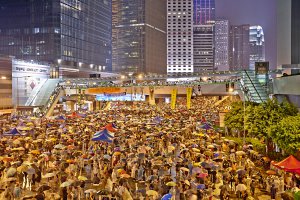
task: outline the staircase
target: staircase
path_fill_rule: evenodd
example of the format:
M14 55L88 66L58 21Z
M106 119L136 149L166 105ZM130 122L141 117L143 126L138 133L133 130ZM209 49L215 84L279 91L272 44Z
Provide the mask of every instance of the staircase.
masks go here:
M42 82L36 89L31 92L30 96L27 101L25 105L28 106L42 106L46 105L47 102L58 84L60 82L59 79L49 79L44 82Z
M261 84L256 77L255 72L256 71L249 71L245 70L241 72L241 78L239 86L240 84L241 91L243 91L244 95L243 95L246 101L250 101L258 103L261 103L266 101L269 99L268 94L266 90Z

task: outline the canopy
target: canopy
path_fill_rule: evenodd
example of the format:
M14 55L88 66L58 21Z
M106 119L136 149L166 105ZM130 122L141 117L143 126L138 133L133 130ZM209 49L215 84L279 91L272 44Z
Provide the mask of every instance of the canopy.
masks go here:
M115 125L112 123L108 124L104 127L104 131L105 129L108 130L110 132L116 132L117 131Z
M272 164L277 167L285 171L300 174L300 161L299 161L292 155L290 155L290 156L283 160L277 163L275 163L273 162Z
M17 128L14 128L8 132L4 133L3 136L12 136L21 135L19 131L18 132Z
M114 136L106 129L103 130L98 132L96 132L92 138L92 141L102 141L106 142L111 143Z
M54 119L59 120L66 120L64 116L58 116Z
M76 112L71 113L73 114L67 116L67 117L72 118L83 118L87 116L85 114L81 114Z

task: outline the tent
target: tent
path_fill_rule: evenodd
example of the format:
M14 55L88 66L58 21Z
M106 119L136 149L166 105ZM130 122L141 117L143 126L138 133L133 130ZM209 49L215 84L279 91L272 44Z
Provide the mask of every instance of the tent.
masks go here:
M71 113L73 114L67 116L67 117L72 118L83 118L87 116L85 114L81 114L76 112Z
M58 116L54 119L57 120L66 120L64 116Z
M21 133L16 129L18 128L14 128L8 132L4 133L3 136L12 136L21 135Z
M112 123L108 124L103 128L106 129L110 132L116 132L117 131L115 125Z
M290 155L290 156L283 160L277 163L272 162L273 165L287 172L290 172L300 174L300 161L296 159L293 155Z
M104 133L98 132L92 137L92 141L101 141L105 142L112 143L112 139L114 139L110 137Z

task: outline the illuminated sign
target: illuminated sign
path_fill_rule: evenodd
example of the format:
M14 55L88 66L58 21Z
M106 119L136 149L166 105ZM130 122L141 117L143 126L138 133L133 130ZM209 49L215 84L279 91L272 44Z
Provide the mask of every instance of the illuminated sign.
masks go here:
M137 95L122 93L121 93L114 94L104 94L96 95L96 100L99 101L145 101L145 95L135 94Z
M111 93L117 93L121 92L121 88L115 87L110 87L104 88L105 87L101 88L90 88L86 90L86 94L96 94Z

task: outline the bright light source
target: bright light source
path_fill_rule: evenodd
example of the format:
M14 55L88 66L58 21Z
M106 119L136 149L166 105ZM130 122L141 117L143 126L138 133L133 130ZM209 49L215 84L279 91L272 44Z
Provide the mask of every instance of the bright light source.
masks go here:
M66 83L69 84L71 83L69 79Z
M229 88L229 92L233 92L234 90L234 88Z
M59 65L60 63L61 65L62 60L60 59L57 60Z
M6 76L2 76L1 78L2 80L6 80L8 78Z
M127 77L123 75L122 74L121 79L125 79Z
M79 62L79 67L83 66L82 65L82 62Z
M209 79L207 77L203 77L202 79L203 81L207 81Z
M141 74L137 77L140 79L144 78L143 77L143 75Z

